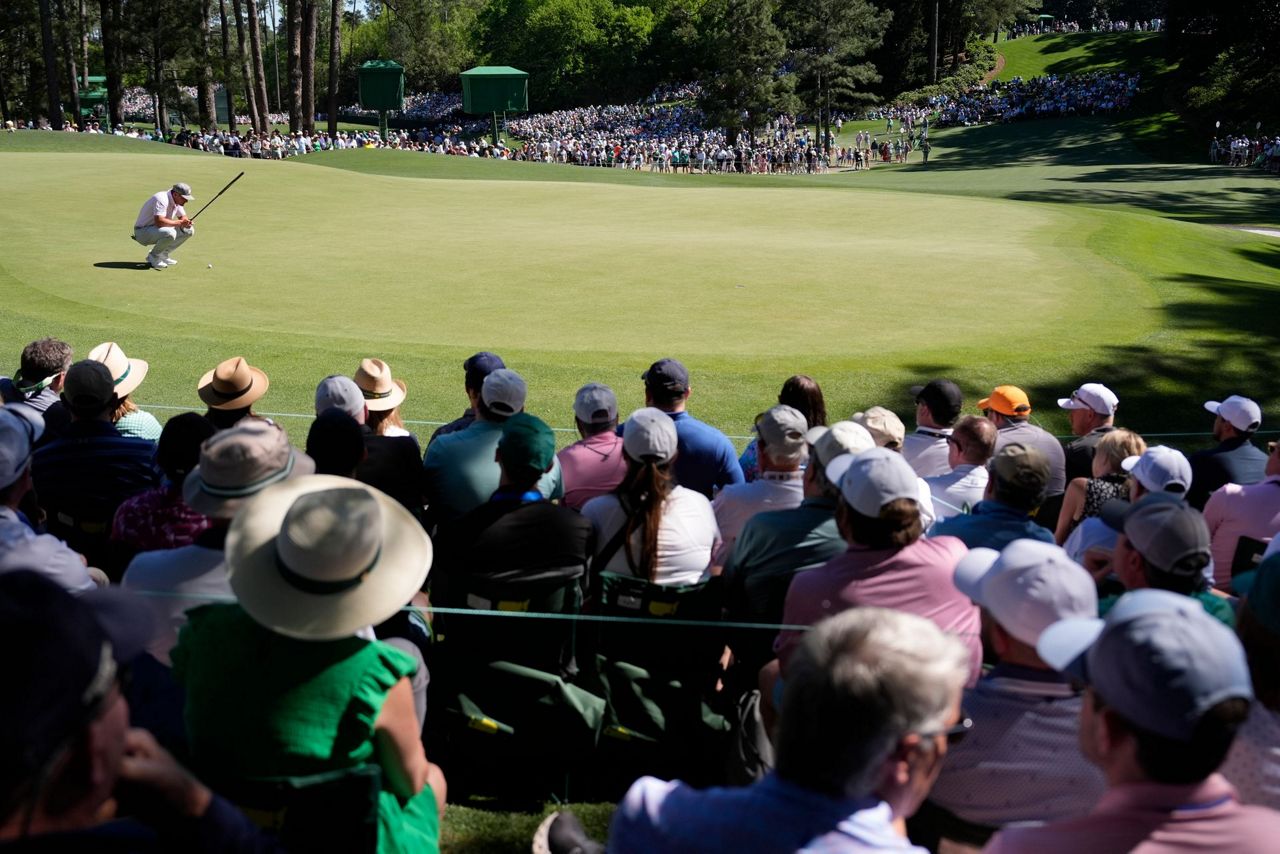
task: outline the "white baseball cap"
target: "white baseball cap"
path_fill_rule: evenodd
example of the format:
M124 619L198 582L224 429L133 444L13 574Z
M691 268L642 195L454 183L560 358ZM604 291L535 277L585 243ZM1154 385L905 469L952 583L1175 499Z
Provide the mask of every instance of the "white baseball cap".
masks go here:
M1149 492L1165 492L1185 494L1189 490L1192 480L1192 471L1189 461L1180 451L1163 445L1149 447L1141 456L1129 456L1122 461L1121 466L1123 470L1130 473Z
M1118 398L1107 386L1097 383L1085 383L1075 390L1069 398L1058 399L1058 404L1060 408L1068 410L1088 409L1105 416L1110 416L1114 415L1118 406Z
M810 428L805 437L818 463L824 467L840 455L850 455L857 454L875 447L875 440L863 426L851 421L840 421L828 427L821 425Z
M1091 619L1096 617L1098 607L1095 581L1084 568L1072 560L1061 547L1029 538L1012 541L1002 552L987 548L974 548L956 566L954 580L956 588L986 610L1010 634L1023 643L1034 646L1044 630L1057 621L1072 618Z
M858 454L843 454L830 461L825 470L829 482L838 484L845 501L855 511L865 516L878 517L884 505L898 499L909 499L919 501L921 494L919 479L900 454L889 449L876 447Z
M1215 401L1208 401L1203 405L1207 411L1220 416L1238 430L1249 432L1256 431L1261 424L1262 414L1259 405L1251 399L1236 395L1231 395L1221 402Z
M665 411L652 407L646 407L634 411L625 423L623 430L623 444L625 453L634 460L641 461L651 458L660 463L669 462L677 453L678 437L674 421Z
M509 369L503 368L492 371L484 378L480 397L487 408L500 415L513 415L523 410L527 394L527 385L519 374Z

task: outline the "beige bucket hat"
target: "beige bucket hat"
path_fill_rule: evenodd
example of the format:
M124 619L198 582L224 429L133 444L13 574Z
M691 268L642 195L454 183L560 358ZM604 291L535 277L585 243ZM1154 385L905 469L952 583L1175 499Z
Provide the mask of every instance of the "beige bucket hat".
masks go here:
M122 399L138 388L149 371L149 363L139 359L129 359L115 342L106 342L92 349L88 355L88 359L99 362L106 365L111 374L117 397Z
M360 388L367 407L371 411L382 411L394 409L404 401L407 391L407 386L402 380L393 379L390 367L384 361L374 358L365 358L353 378Z
M200 399L213 409L227 410L240 409L251 405L264 395L269 385L269 380L264 371L250 365L243 357L237 356L222 362L214 369L204 374L197 385Z
M244 418L233 427L216 434L204 442L201 448L198 465L188 474L183 483L183 497L188 506L200 513L217 518L232 518L247 499L273 484L316 472L313 459L292 447L283 428L269 421L259 418Z
M279 634L306 640L333 640L351 636L363 627L381 623L406 604L425 582L432 562L432 544L424 529L401 504L380 491L350 479L327 475L314 475L272 485L250 499L233 521L226 540L226 563L230 584L241 606L256 622Z

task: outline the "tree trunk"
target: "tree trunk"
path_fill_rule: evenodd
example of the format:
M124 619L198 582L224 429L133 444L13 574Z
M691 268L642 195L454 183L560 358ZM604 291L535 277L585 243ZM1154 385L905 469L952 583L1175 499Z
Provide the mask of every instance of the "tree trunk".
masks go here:
M67 14L65 0L57 0L57 11L60 22L59 31L61 45L65 56L69 84L70 106L72 117L72 123L78 125L81 120L81 107L79 95L79 74L77 70L77 47L74 37L77 31Z
M121 15L120 0L100 0L101 28L108 102L109 121L112 127L123 122L122 104L123 100L123 58L120 46L120 36L119 31Z
M341 15L342 7L341 0L331 0L331 13L329 47L329 69L327 97L328 132L331 137L335 137L338 132L338 101L337 92L339 76L341 45Z
M228 130L234 133L237 127L232 82L234 75L230 59L230 36L226 11L226 0L218 0L218 8L221 36L222 64L219 75L224 85L224 97L228 114Z
M301 65L302 77L302 102L303 124L308 133L315 134L315 72L316 38L318 11L316 0L301 0L303 9Z
M232 0L232 10L235 20L240 68L246 103L252 129L260 132L265 126L265 122L261 121L257 99L257 90L253 76L250 57L246 48L246 41L240 0Z
M197 0L196 7L199 18L197 23L198 41L197 72L198 120L202 131L216 127L216 107L214 99L214 80L210 60L210 0Z
M260 122L259 133L266 133L270 120L270 108L261 45L261 24L257 8L256 0L245 0L246 22L250 29L251 53L252 67L255 83Z
M60 92L56 44L54 38L50 0L39 0L39 11L41 27L41 39L48 106L48 116L51 127L55 130L63 130L63 116Z
M80 87L87 90L89 83L88 79L90 75L89 54L89 28L87 22L87 14L85 0L76 0L78 13L77 18L77 36L79 40L81 71Z
M301 59L302 37L302 0L286 0L287 71L289 82L289 92L288 107L290 132L302 130L302 74Z

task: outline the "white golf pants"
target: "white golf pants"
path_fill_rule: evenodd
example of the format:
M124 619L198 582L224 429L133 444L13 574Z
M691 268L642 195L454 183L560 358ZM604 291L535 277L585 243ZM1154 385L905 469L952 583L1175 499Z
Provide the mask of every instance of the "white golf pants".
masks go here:
M178 248L188 239L194 235L194 225L185 228L148 226L135 228L133 237L140 244L146 246L154 246L150 253L158 257L167 257L170 253Z

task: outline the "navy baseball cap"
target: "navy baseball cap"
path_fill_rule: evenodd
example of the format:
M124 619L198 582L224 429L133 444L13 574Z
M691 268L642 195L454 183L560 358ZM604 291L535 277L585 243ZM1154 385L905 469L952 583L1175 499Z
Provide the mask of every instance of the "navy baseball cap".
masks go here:
M1203 715L1216 704L1231 698L1253 700L1253 689L1244 651L1234 632L1206 612L1198 599L1159 589L1141 589L1123 595L1103 619L1073 618L1054 623L1042 632L1035 648L1042 659L1053 668L1091 686L1108 706L1139 728L1178 741L1189 741Z
M464 361L463 366L465 373L465 387L478 390L482 388L484 379L495 370L501 369L506 367L502 359L495 354L487 351L482 351L473 355Z
M676 359L664 358L653 363L641 376L647 388L653 391L660 391L670 394L682 394L689 388L689 377L688 372L684 365Z

